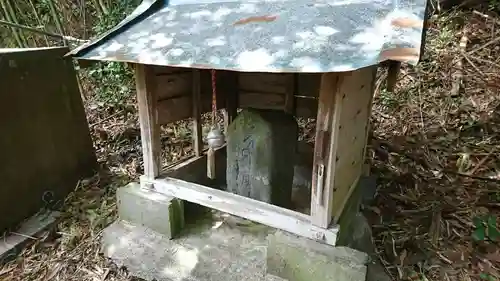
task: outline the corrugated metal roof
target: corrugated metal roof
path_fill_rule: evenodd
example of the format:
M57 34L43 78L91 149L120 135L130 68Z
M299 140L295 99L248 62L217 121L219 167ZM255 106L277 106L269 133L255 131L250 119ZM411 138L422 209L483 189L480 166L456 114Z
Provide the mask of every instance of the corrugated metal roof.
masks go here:
M426 0L266 0L262 1L196 0L172 0L168 2L147 0L127 19L111 32L75 50L69 54L81 59L129 62L158 65L233 70L249 72L329 72L353 70L375 64L390 59L416 64L419 60L423 34Z

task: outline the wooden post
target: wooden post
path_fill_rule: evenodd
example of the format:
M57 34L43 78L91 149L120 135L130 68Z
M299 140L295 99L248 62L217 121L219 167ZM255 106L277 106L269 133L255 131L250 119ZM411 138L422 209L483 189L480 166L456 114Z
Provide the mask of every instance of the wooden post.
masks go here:
M193 76L192 89L192 93L193 125L192 132L193 144L193 148L197 157L201 155L203 148L202 136L201 115L201 103L200 80L200 70L194 69L192 74Z
M223 71L221 73L225 79L223 84L222 82L223 92L225 96L224 124L224 133L227 133L227 129L230 123L233 121L237 114L238 102L239 90L238 92L239 86L239 73L231 71Z
M387 91L392 92L394 91L401 68L401 62L397 61L388 61L387 66L388 64L387 75L387 80L386 87Z
M327 170L331 169L330 157L335 157L335 155L330 154L336 150L330 151L329 144L332 136L338 133L331 130L337 127L333 124L336 119L332 116L337 113L335 109L335 104L338 93L337 89L342 82L342 74L334 73L326 73L322 75L319 92L318 109L316 124L315 146L314 150L311 198L311 219L312 223L323 228L327 228L331 221L331 206L329 198L332 192L330 186L327 182Z
M157 92L155 88L156 86L154 82L154 73L151 66L140 64L135 64L135 73L137 93L137 98L139 113L139 118L141 133L141 139L143 152L144 174L148 179L152 180L156 178L159 174L161 163L160 157L161 153L160 128L158 121L157 106ZM152 188L151 184L141 184L141 186L145 188Z
M295 96L297 91L298 85L297 86L298 78L298 74L294 73L295 74L291 74L287 75L286 95L285 98L285 112L295 115L296 110L295 109Z

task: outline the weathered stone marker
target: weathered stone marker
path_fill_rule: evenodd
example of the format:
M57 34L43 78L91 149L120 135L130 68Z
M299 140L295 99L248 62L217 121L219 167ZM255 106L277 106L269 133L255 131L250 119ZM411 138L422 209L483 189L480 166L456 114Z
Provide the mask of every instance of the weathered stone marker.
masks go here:
M236 194L279 206L288 208L291 204L291 194L294 172L294 167L298 134L298 126L294 117L282 111L274 110L250 109L243 109L230 125L227 132L227 190Z

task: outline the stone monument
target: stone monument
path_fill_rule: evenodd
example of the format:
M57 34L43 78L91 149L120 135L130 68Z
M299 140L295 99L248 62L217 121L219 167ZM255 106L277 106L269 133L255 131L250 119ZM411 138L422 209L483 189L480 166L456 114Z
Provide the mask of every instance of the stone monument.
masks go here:
M298 132L298 126L294 116L280 110L258 109L243 109L229 126L227 132L227 191L243 196L279 206L289 208L291 207L291 196L294 173L294 167L296 155Z

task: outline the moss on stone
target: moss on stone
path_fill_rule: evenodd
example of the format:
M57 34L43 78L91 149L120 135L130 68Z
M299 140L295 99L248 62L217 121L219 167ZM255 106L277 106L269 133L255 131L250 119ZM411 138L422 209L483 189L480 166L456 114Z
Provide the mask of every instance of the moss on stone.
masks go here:
M228 191L244 196L285 207L289 207L290 203L295 159L295 151L298 134L298 126L294 117L281 111L271 110L243 109L233 123L229 126L227 136L228 141L227 150L227 175Z

